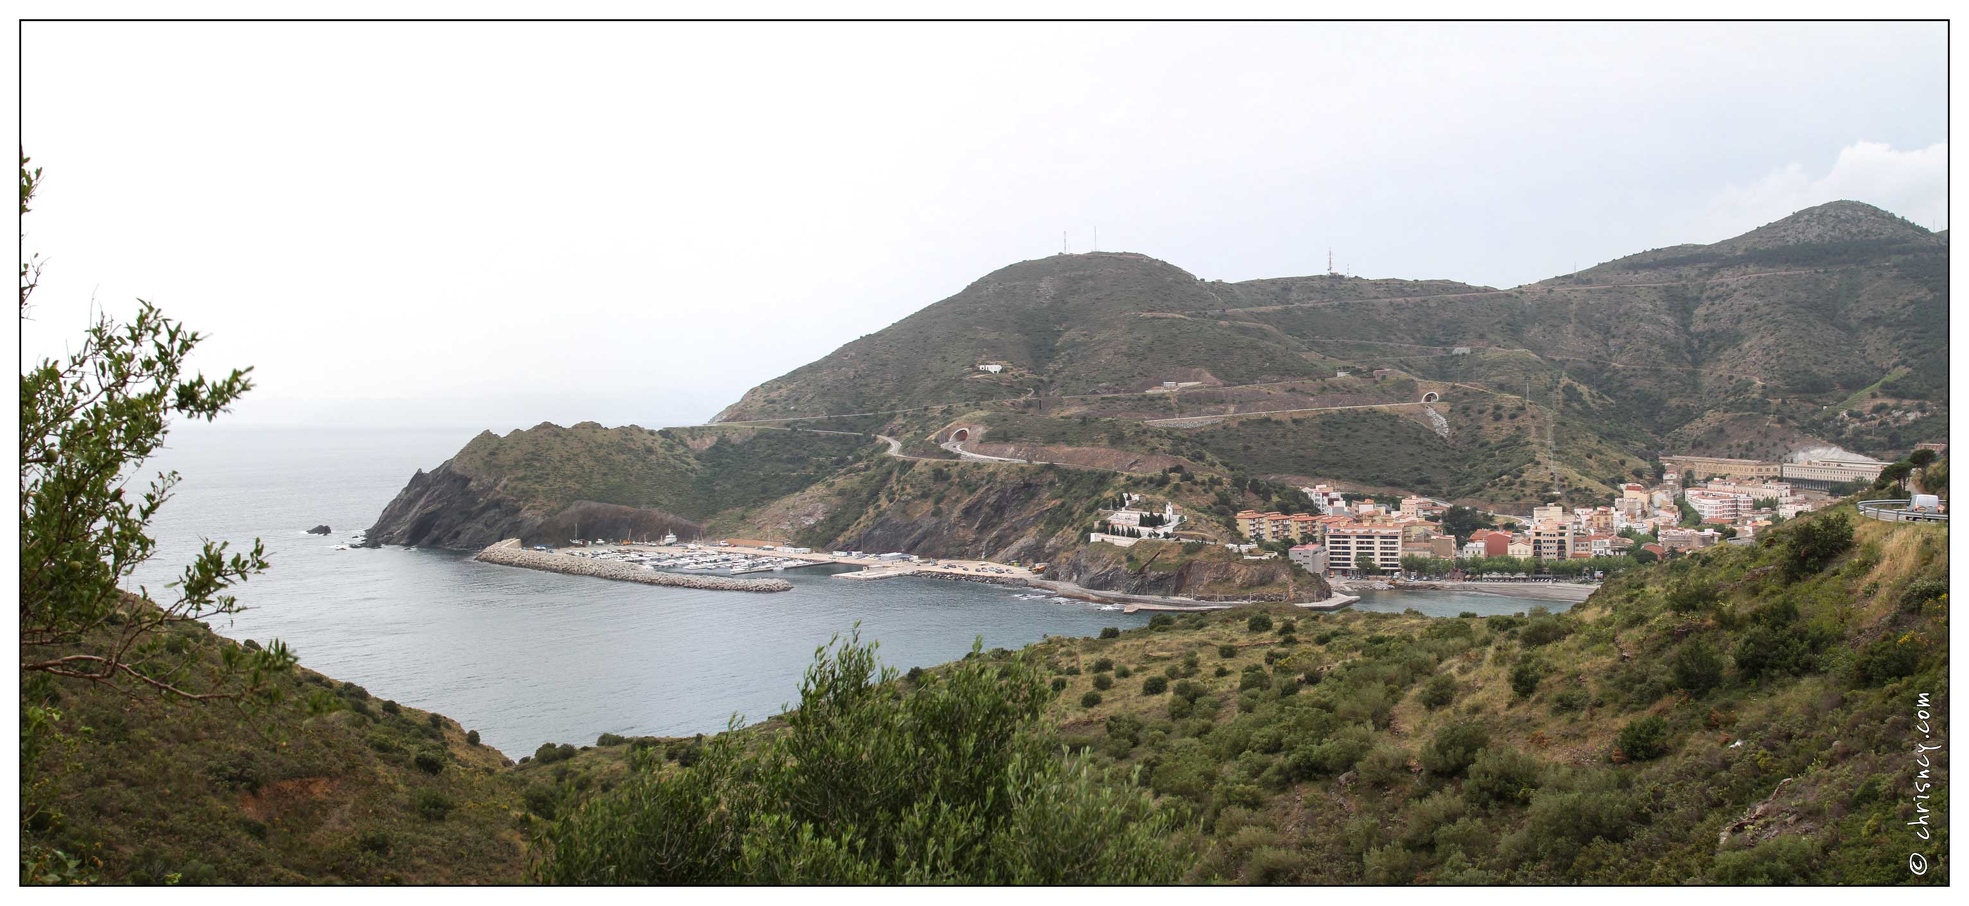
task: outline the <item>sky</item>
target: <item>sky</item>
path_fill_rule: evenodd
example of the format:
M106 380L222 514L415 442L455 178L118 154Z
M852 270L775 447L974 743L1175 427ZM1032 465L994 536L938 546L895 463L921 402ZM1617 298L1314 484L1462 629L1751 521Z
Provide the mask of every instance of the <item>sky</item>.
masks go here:
M207 336L195 361L209 373L252 364L257 387L226 421L234 425L517 428L544 422L661 425L702 423L747 390L955 293L994 269L1072 249L1147 253L1208 279L1238 280L1325 272L1328 252L1353 275L1517 286L1658 246L1720 240L1841 197L1877 205L1935 230L1947 227L1946 24L1116 23L29 23L22 25L22 146L46 180L21 231L46 268L22 337L23 363L72 347L95 309L126 317L142 297Z

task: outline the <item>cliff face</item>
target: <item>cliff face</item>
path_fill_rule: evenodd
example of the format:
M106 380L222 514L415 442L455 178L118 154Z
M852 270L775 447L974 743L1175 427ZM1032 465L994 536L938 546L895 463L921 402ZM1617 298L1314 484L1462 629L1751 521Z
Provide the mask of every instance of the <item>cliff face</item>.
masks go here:
M437 469L418 472L368 531L369 543L431 546L475 550L502 539L518 537L529 543L562 543L572 538L660 537L668 531L692 539L704 531L699 520L726 509L756 506L797 492L848 463L872 444L859 436L744 429L652 431L631 425L613 429L587 421L565 429L549 423L501 436L485 431Z
M529 519L517 502L473 488L471 480L447 462L431 472L418 471L399 495L387 505L366 536L369 546L387 544L432 546L459 549L477 549L505 538L520 537L538 519Z

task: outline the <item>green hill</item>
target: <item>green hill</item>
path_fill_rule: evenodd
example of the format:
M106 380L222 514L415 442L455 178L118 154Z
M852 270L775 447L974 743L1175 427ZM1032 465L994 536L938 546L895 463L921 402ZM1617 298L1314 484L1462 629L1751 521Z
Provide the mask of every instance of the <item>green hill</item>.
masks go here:
M1864 204L1835 201L1721 243L1649 251L1508 291L1442 281L1364 280L1330 275L1209 283L1164 262L1124 252L1062 255L1009 266L891 326L754 389L718 416L723 423L857 414L861 430L937 429L962 413L1118 420L1141 428L1116 444L1139 450L1206 449L1231 470L1413 489L1495 503L1530 503L1557 482L1568 503L1599 499L1661 450L1769 457L1828 442L1887 457L1947 432L1946 239ZM1254 433L1237 425L1271 412L1294 417L1285 429ZM1417 401L1432 390L1443 398L1441 431ZM1425 425L1442 439L1433 442L1404 425ZM1165 381L1186 385L1175 393L1157 393Z

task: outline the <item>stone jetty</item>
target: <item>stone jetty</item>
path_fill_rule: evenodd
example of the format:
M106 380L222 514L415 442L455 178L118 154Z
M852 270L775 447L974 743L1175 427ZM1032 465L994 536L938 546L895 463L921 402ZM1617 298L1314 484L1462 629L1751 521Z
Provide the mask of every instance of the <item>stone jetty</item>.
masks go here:
M792 584L782 579L748 579L677 574L645 569L623 563L526 550L513 538L482 549L473 559L481 562L561 573L656 585L707 590L774 592L791 590Z

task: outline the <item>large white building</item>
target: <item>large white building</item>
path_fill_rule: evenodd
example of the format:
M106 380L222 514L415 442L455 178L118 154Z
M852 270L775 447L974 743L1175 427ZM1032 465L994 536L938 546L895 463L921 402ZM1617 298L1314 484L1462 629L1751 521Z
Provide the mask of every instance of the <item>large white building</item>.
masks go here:
M1399 568L1402 551L1402 528L1395 526L1346 525L1330 527L1326 533L1328 570L1335 572L1378 567L1380 571L1392 571Z
M1746 494L1721 492L1699 489L1691 489L1684 492L1684 498L1697 512L1704 522L1730 523L1749 515L1754 499Z

